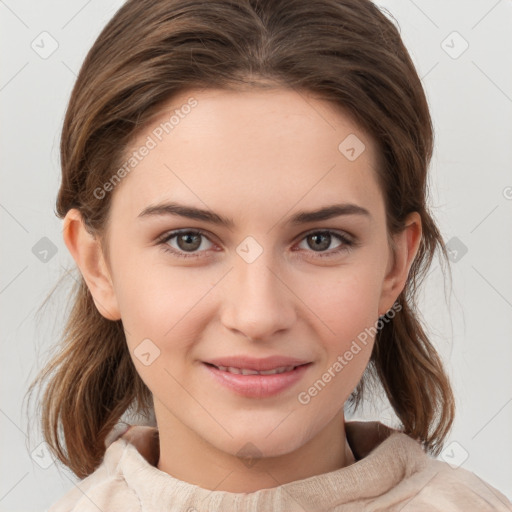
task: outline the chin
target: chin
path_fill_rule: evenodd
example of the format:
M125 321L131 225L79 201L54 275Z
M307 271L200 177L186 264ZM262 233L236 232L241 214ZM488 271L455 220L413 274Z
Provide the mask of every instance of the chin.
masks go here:
M271 421L259 421L252 412L252 425L246 425L239 423L225 426L226 430L230 433L232 437L226 435L220 436L210 431L202 437L209 443L224 452L235 456L250 457L276 457L285 455L298 449L306 443L309 439L304 430L304 422L299 429L296 422L282 419L287 415L280 415ZM291 413L289 420L293 417Z

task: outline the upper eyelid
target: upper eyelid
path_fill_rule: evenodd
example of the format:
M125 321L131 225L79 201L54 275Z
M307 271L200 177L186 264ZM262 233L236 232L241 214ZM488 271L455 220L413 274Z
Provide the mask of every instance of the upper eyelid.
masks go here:
M191 233L198 234L206 238L213 243L208 233L202 229L194 228L184 228L180 229L167 231L161 235L157 237L156 242L168 241L173 238L174 238L180 234Z

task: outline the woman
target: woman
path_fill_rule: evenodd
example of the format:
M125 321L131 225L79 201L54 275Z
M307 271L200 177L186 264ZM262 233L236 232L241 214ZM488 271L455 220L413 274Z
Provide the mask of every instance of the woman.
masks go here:
M81 68L67 111L61 139L62 182L56 208L64 223L64 240L81 273L74 306L64 333L62 353L44 370L43 430L57 457L84 481L50 510L512 510L507 498L471 473L430 458L440 451L454 418L453 394L439 357L419 322L414 296L437 249L446 256L443 241L426 205L426 181L433 140L431 120L422 85L395 26L369 0L230 1L129 1L120 9L98 37ZM381 384L403 427L391 432L376 424L345 423L344 403L358 404L374 382ZM115 427L126 412L155 414L156 428L138 426L119 437Z

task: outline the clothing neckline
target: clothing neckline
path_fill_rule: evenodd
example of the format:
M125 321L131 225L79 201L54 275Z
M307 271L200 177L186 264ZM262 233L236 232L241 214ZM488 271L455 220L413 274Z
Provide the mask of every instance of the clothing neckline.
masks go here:
M139 452L136 447L121 437L109 447L105 455L105 462L112 471L120 474L140 500L143 509L183 508L200 506L206 510L223 508L239 512L279 509L286 506L289 511L290 502L296 502L297 506L293 510L329 510L342 504L361 499L376 497L388 491L409 475L423 468L428 462L428 458L419 443L403 433L395 431L372 450L368 455L345 467L326 473L248 493L239 493L205 489L193 484L180 480L150 464ZM350 446L353 453L357 453L357 447Z

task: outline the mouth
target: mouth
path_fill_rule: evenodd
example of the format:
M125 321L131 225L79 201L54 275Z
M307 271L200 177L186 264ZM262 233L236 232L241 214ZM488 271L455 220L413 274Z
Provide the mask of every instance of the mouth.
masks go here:
M273 375L280 374L292 371L301 366L308 365L312 363L306 363L298 365L283 366L272 369L264 370L256 370L248 368L241 368L230 366L215 365L211 363L205 363L206 365L211 366L221 371L227 372L240 375Z
M220 385L220 389L247 398L255 398L260 399L273 397L283 393L287 390L290 391L303 379L308 370L313 364L312 362L275 366L271 368L257 369L242 365L238 366L227 366L219 364L214 364L210 362L203 362L203 366L212 380L212 384L216 386Z

